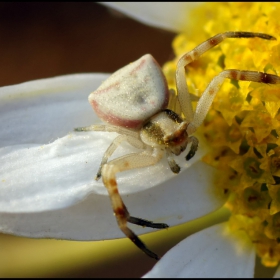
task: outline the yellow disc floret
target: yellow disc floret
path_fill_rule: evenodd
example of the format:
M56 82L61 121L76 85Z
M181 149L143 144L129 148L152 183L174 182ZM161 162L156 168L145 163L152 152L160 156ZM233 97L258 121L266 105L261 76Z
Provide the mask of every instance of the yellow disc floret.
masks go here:
M206 139L212 151L202 159L207 163L217 168L222 172L217 184L224 192L230 194L226 206L233 212L229 221L232 230L245 230L255 247L257 253L261 258L263 264L267 266L276 266L280 260L280 112L280 86L243 81L239 82L228 80L223 85L217 95L200 131ZM203 41L219 33L227 31L246 31L266 33L276 37L277 41L268 41L257 38L245 39L228 39L188 66L186 70L187 81L190 92L198 96L204 91L211 79L224 69L233 69L259 71L280 76L280 23L279 19L280 3L249 3L210 3L204 4L194 11L190 21L192 25L186 33L180 34L174 39L173 46L176 58L164 65L163 70L166 76L170 87L175 88L175 74L176 64L180 56L193 48Z

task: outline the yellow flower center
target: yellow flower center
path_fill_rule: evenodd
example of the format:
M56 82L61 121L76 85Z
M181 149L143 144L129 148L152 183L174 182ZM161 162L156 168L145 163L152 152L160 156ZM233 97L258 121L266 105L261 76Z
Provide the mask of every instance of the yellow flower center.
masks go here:
M237 81L228 80L223 85L216 97L203 125L199 130L206 139L212 151L202 159L207 163L217 168L222 172L217 184L225 193L229 193L229 198L226 205L232 212L229 222L232 230L244 230L255 245L257 253L265 266L276 266L280 260L280 109L280 86L243 81ZM186 74L189 91L196 95L200 96L212 78L224 69L233 69L259 71L280 76L280 24L279 20L280 8L280 3L258 3L207 3L194 10L189 29L184 34L180 34L174 39L173 46L176 57L173 61L165 63L163 70L166 75L170 87L175 88L175 74L176 64L180 56L207 39L219 33L227 31L248 31L266 33L276 37L278 41L268 41L257 38L245 39L228 39L209 51L198 60L190 64L186 69Z

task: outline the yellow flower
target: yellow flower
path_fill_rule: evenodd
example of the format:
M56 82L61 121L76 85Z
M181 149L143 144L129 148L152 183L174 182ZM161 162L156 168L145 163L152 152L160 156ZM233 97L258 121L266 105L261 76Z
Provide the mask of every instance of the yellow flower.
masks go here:
M217 184L223 191L227 191L230 195L226 206L230 209L232 214L228 226L234 231L243 230L255 246L257 253L265 266L276 266L280 260L280 210L279 169L280 85L266 85L252 82L236 81L227 80L224 84L215 98L211 109L199 133L204 135L212 150L202 160L219 169L220 175ZM196 62L187 67L187 79L190 91L200 96L211 79L220 72L225 69L251 70L264 72L280 76L280 61L279 57L280 39L279 35L280 27L277 15L280 11L280 3L213 3L195 10L192 15L194 30L190 33L180 34L175 38L173 46L176 57L172 62L167 62L163 68L173 88L174 68L179 57L203 41L223 31L243 31L262 32L275 36L277 41L270 42L259 39L228 39L206 54Z

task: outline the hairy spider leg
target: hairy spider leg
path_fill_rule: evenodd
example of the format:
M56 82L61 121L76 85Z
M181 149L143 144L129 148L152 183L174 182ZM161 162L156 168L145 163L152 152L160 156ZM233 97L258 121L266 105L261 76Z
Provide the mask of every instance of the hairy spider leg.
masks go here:
M279 77L275 75L254 71L244 71L233 69L224 70L213 79L201 96L197 104L195 112L193 110L191 102L191 96L188 90L185 75L185 66L197 59L204 53L220 43L227 38L252 38L256 37L268 40L276 40L276 38L267 34L262 33L244 32L226 32L218 34L205 41L189 52L183 55L179 60L177 64L176 75L176 84L178 95L178 99L181 107L181 111L184 115L185 119L181 125L183 126L188 122L187 133L189 135L193 134L202 123L206 116L215 97L215 96L224 80L226 78L237 80L253 81L263 83L267 83L272 84L279 83ZM190 151L186 157L187 161L194 156L198 146L198 141L196 138L192 138L192 145Z
M107 149L102 159L99 170L96 176L97 181L102 176L104 184L108 191L111 201L112 206L118 225L123 232L134 244L150 257L158 260L159 258L156 254L149 250L133 231L127 227L127 222L138 225L148 227L161 229L164 228L168 228L168 225L163 223L156 223L143 219L131 216L130 215L118 191L116 179L116 173L132 169L154 165L161 159L163 154L160 149L153 149L142 142L139 138L139 132L132 131L124 128L110 125L90 125L92 126L76 128L74 130L79 132L84 131L96 131L117 132L121 134L116 137ZM136 148L145 149L144 152L131 154L115 159L107 163L108 159L122 142L126 141Z
M239 31L241 32L226 32L218 34L205 41L199 45L189 52L183 55L179 60L177 64L176 75L176 84L179 102L181 107L182 112L185 116L185 120L189 123L193 120L194 114L191 102L190 94L187 87L185 71L185 66L197 59L204 53L220 43L227 38L250 38L257 37L268 40L276 40L276 38L267 34L250 32L245 32Z
M233 69L228 69L223 71L213 78L199 100L196 109L194 117L192 124L195 128L199 127L202 123L208 112L217 92L226 78L235 80L250 81L261 83L272 84L280 84L280 77L278 76L261 72L251 71L244 71Z

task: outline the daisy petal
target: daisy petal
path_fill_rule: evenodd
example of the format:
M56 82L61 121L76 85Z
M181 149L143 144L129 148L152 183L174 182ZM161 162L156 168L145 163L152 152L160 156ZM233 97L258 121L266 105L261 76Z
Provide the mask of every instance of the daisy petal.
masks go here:
M122 237L114 218L108 196L94 193L96 183L89 174L93 172L89 163L85 169L89 176L83 177L74 169L70 175L71 179L63 186L63 180L70 173L63 172L63 168L59 168L57 172L53 169L54 175L50 174L53 180L42 181L41 184L27 184L23 190L20 183L11 188L11 193L6 193L1 202L0 222L0 228L2 232L33 237L46 237L81 240L93 240ZM207 181L212 179L212 168L198 161L193 167L186 170L181 174L150 189L124 195L124 200L128 208L133 215L159 222L163 222L173 225L179 224L206 214L220 206L223 202L222 199L219 205L217 200L209 199L209 185ZM139 234L152 231L148 228L143 228L132 225L130 226ZM143 175L138 178L152 178L143 168ZM36 171L33 177L37 178ZM100 182L100 187L105 189ZM74 180L75 174L78 179ZM80 185L77 184L80 178ZM187 177L188 184L185 183ZM143 186L139 184L139 189ZM16 196L17 192L21 195Z
M175 246L157 263L151 271L144 276L146 278L152 277L185 278L189 277L194 278L236 278L243 277L241 278L253 277L254 273L255 253L252 245L247 240L243 233L235 234L229 232L227 228L227 223L216 225L201 231L190 236Z
M145 24L151 25L160 28L176 32L186 31L186 26L188 15L191 9L202 3L188 2L155 2L151 3L147 2L102 2L102 4L117 10Z
M29 143L38 144L43 144L48 143L72 131L75 126L89 125L98 120L97 116L93 114L90 106L88 105L87 98L90 92L97 88L109 75L107 74L77 74L75 75L69 75L46 79L37 80L0 88L0 112L1 124L0 147Z
M0 114L5 126L4 135L1 139L0 157L1 161L0 172L0 228L2 232L33 237L47 237L82 240L91 240L120 237L122 236L115 222L106 190L101 181L97 182L93 179L97 171L103 154L116 135L115 133L93 132L71 132L74 127L100 123L87 100L87 96L107 77L104 75L72 75L68 76L30 82L19 85L2 88L0 92L1 107ZM214 175L213 168L199 161L205 150L201 141L199 153L187 164L183 155L177 159L183 171L177 176L172 173L165 159L156 165L146 168L120 173L118 177L119 188L128 208L133 215L173 225L179 224L206 214L220 207L224 202L224 197L218 197L212 188ZM118 148L114 157L137 151L128 144ZM138 234L150 231L152 229L143 229L132 225Z

